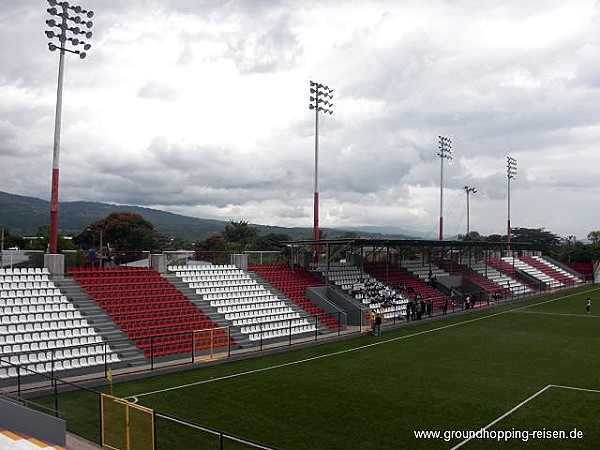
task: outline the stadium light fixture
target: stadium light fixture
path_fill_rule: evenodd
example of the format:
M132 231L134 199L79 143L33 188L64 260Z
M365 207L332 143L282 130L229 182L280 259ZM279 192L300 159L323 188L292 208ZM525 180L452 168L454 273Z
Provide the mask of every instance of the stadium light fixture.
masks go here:
M315 144L314 175L314 191L313 204L314 210L313 237L314 241L319 239L319 196L318 175L319 143L319 112L332 115L333 113L333 103L329 100L333 100L333 91L330 87L310 80L310 100L309 109L315 111ZM315 245L313 253L313 262L318 264L318 246Z
M478 191L478 189L474 187L468 186L464 186L464 189L466 193L467 216L467 231L466 235L468 239L470 231L470 194L479 192Z
M439 142L438 151L438 155L440 158L440 204L439 227L439 241L443 240L443 177L444 159L452 160L452 142L450 138L443 136L438 136Z
M62 99L64 75L64 57L67 52L78 55L81 60L87 56L86 52L91 48L90 44L81 38L91 39L93 23L90 19L94 16L93 11L85 10L79 6L71 4L65 1L47 0L50 6L47 10L51 18L46 20L49 29L44 32L48 38L56 41L47 43L50 51L59 50L59 64L57 94L54 136L51 195L50 218L49 253L55 255L58 251L58 198L59 176L60 136L62 113Z
M517 161L514 157L507 156L507 252L510 252L511 226L511 209L510 194L511 180L516 180L517 170Z

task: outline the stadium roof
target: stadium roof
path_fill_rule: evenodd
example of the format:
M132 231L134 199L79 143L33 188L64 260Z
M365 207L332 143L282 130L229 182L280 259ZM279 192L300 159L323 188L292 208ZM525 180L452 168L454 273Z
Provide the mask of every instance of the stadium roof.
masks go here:
M312 239L292 241L284 241L283 244L292 245L348 245L364 247L441 247L466 248L481 248L494 249L506 247L507 241L482 241L442 240L403 239L383 238L361 238L356 238L322 239L316 240ZM516 250L531 249L532 244L523 242L515 242L511 241L510 244L511 249Z

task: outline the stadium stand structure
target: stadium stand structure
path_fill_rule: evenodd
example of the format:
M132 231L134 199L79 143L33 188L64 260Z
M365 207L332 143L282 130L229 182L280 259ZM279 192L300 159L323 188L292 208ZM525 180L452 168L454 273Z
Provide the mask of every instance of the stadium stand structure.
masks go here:
M371 274L367 270L363 271L354 265L343 263L331 263L328 270L327 265L320 265L316 268L321 274L329 280L330 284L335 286L340 290L357 301L359 305L369 308L378 312L386 319L397 317L405 313L408 298Z
M502 286L503 285L498 284L491 279L484 276L472 268L458 263L457 262L444 259L436 259L435 261L436 265L451 275L459 275L468 279L480 287L483 292L490 296L494 293L498 293L503 297L509 296L511 293Z
M489 258L488 263L481 261L471 263L470 267L481 275L489 279L504 290L505 295L509 293L512 295L524 295L531 294L535 290L534 288L535 284L528 282L523 282L518 279L513 267L496 258L497 263L493 263ZM512 272L513 276L507 274ZM508 267L502 267L506 265Z
M169 266L168 271L176 275L199 295L202 301L214 308L230 323L251 341L273 339L306 333L315 331L315 327L298 311L264 287L242 270L233 265L222 265L203 264L199 265Z
M451 298L423 280L429 277L429 268L423 267L417 262L402 261L402 267L392 266L386 267L385 263L373 263L365 266L365 270L380 280L393 287L401 287L400 293L408 298L418 295L425 300L432 300L434 309L440 307L446 301L451 302ZM432 273L437 277L449 276L447 272L433 266Z
M26 369L21 375L27 375L27 370L39 373L55 373L67 370L81 369L119 362L119 357L104 341L84 316L73 305L50 278L47 269L33 268L0 269L0 311L2 315L0 327L0 344L2 360L0 364L0 379L16 377L19 373L13 364L17 364Z
M329 329L336 329L341 326L337 320L329 315L320 307L313 302L306 296L306 292L309 287L323 286L325 284L323 280L308 270L299 266L289 267L291 266L280 264L274 264L268 265L251 265L248 270L254 272L266 282L282 293L293 301L307 313L316 317L319 322Z
M512 264L499 258L488 258L487 262L490 267L495 269L509 277L509 279L504 281L507 283L506 288L513 293L518 293L522 290L524 293L540 291L540 283L533 281L537 280L535 277L525 278L522 273L515 268ZM530 289L528 292L526 288Z
M577 277L556 265L551 263L540 256L521 256L520 260L550 276L567 286L579 284L581 283L581 279Z
M540 281L540 284L544 285L549 288L553 289L558 288L565 286L565 284L552 276L532 265L519 258L511 256L506 256L501 258L505 262L511 265L516 269L520 270Z
M590 262L566 262L568 263L562 263L572 271L580 274L585 279L593 279L594 269L594 263Z
M217 325L195 305L157 272L150 268L128 267L92 269L85 268L71 269L68 272L112 319L137 347L143 351L146 357L155 356L159 357L192 351L192 340L196 351L217 347L229 346L231 342L225 330L219 329ZM192 335L194 331L216 329L211 340L205 339L193 340Z
M426 283L430 281L430 276L434 276L438 278L449 276L448 272L437 266L433 263L424 265L421 261L415 260L402 260L400 264L405 269L413 275L422 281Z

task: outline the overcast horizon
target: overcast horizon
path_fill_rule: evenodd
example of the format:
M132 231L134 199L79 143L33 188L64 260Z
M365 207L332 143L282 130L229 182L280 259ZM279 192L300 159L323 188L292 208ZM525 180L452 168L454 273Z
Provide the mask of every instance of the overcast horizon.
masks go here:
M485 235L506 233L507 207L506 156L517 158L517 177L511 184L511 227L544 228L563 237L573 234L582 241L590 231L600 230L600 29L600 0L483 2L470 0L392 1L192 1L174 0L150 1L84 0L75 4L94 11L91 47L85 60L68 53L65 65L60 164L60 201L89 201L142 206L195 217L290 227L312 227L315 115L309 108L309 79L334 88L333 115L320 115L319 152L320 224L322 228L380 227L419 231L426 238L437 239L440 201L440 166L438 134L451 138L453 161L444 163L444 236L448 237L466 232L466 184L479 190L470 196L470 229ZM0 190L49 200L59 52L48 52L46 0L25 0L0 4L2 66L0 70Z

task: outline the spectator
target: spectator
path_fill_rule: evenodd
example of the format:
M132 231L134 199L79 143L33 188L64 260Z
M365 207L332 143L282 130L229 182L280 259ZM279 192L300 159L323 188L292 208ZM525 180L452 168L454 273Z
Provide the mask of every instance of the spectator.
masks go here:
M381 331L382 319L380 314L377 314L374 321L374 332L375 336L381 336Z

